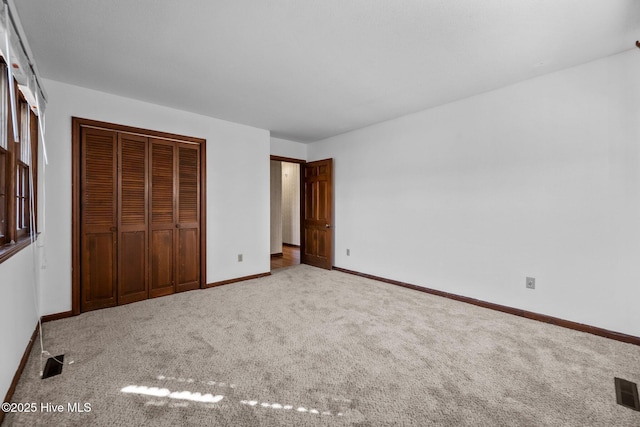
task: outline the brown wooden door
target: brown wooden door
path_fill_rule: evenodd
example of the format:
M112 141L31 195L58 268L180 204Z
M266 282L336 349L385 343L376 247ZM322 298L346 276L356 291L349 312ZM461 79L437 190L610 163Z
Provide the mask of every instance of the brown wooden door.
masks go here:
M200 145L179 143L177 147L178 158L177 189L176 242L176 292L200 288L200 161Z
M88 128L83 128L81 134L81 228L80 232L81 236L81 310L85 311L117 305L117 284L117 199L117 149L115 132Z
M147 208L147 178L148 164L147 157L148 139L142 136L124 133L118 133L118 159L119 163L118 180L118 305L148 299L148 254L147 225L148 221Z
M188 144L152 139L150 144L151 154L151 217L150 246L151 279L150 296L154 297L182 291L200 288L200 146L196 144Z
M150 144L150 233L149 240L150 262L150 284L149 297L155 297L175 293L175 273L174 266L176 241L175 236L176 224L175 181L176 162L175 143L170 141L151 139Z
M333 186L332 173L332 158L303 164L303 201L301 244L301 262L326 269L332 269L333 213L333 207L332 190Z

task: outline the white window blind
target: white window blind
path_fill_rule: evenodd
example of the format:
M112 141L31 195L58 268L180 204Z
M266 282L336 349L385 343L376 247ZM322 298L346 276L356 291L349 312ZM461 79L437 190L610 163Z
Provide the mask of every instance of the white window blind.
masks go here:
M8 109L7 77L7 73L6 68L4 64L0 64L0 132L0 147L7 149L7 143Z
M30 126L30 120L31 118L30 109L27 103L21 103L20 106L21 119L20 140L20 161L24 163L25 165L30 166L31 158L31 145L30 141L31 137Z
M20 89L29 105L36 109L35 113L41 116L46 108L46 95L39 79L35 65L32 59L31 53L26 37L21 34L18 29L19 25L19 18L12 5L6 0L2 0L1 4L2 8L2 12L0 15L0 54L4 59L6 63L16 64L9 68L11 71L11 78L17 82ZM17 102L13 94L15 91L11 90L9 96L12 103ZM19 129L15 128L15 136L17 139ZM3 70L7 75L7 69Z

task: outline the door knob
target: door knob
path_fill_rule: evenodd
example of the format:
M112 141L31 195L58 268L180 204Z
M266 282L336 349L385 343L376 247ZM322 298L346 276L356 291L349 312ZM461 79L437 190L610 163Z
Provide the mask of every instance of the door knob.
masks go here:
M325 227L326 228L331 228L331 225L330 224L326 224Z

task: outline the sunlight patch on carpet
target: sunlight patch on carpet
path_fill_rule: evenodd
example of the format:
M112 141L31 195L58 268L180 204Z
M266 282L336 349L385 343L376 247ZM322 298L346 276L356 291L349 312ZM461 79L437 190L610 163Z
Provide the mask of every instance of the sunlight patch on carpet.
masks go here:
M210 393L202 394L198 392L182 391L176 391L172 392L166 388L151 387L134 385L130 385L119 390L123 393L159 397L167 397L171 399L174 399L190 401L201 403L216 403L221 401L225 396L219 395L214 396Z
M331 411L320 411L316 409L308 409L304 407L300 406L296 408L292 405L289 404L283 405L279 403L259 402L255 400L241 400L240 403L246 405L254 407L258 407L289 411L294 410L300 413L307 413L315 415L332 416L334 415ZM340 412L335 415L340 417L344 414Z

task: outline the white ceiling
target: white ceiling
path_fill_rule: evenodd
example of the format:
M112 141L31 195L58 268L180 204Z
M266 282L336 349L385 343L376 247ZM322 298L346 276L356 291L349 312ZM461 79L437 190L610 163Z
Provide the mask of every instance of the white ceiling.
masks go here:
M271 130L273 136L304 142L310 142L473 95L631 49L640 37L640 0L231 0L14 0L42 77Z

